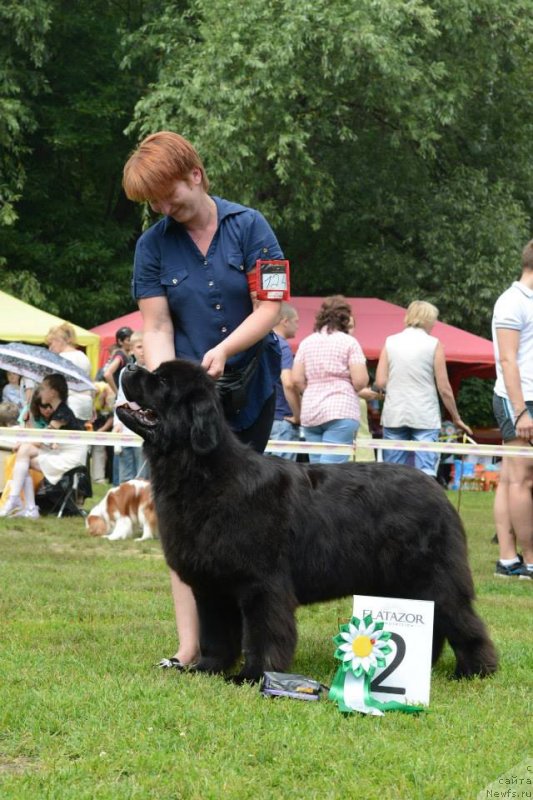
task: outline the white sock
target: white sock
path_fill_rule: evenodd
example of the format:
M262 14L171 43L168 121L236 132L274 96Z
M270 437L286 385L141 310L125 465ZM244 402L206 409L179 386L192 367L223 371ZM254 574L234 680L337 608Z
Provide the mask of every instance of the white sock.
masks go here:
M502 565L507 567L519 562L519 560L518 556L513 557L515 558L507 559L500 559L500 562Z
M526 566L528 570L529 571L533 571L533 564L527 563Z
M32 509L35 505L35 496L33 482L31 477L27 476L24 482L24 487L25 505L27 509Z
M15 496L20 496L26 477L28 477L29 467L29 460L25 459L20 460L16 459L13 471L11 495Z

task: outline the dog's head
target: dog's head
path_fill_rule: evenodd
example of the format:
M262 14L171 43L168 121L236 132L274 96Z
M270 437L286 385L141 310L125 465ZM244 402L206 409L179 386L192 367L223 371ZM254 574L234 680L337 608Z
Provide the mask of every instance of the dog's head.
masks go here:
M128 403L117 407L117 416L127 427L142 437L147 445L166 452L189 446L199 455L209 454L219 445L224 420L214 381L201 366L185 360L178 359L162 363L154 372L130 364L122 372L122 386Z
M109 525L107 520L101 516L97 514L90 513L85 520L88 533L92 536L106 536L109 532Z

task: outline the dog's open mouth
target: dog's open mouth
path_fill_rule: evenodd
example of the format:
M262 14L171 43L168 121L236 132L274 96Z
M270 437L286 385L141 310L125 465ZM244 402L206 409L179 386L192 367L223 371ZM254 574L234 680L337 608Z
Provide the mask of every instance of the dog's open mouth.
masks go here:
M158 415L150 408L146 407L144 408L135 403L124 403L119 406L126 414L128 416L136 420L142 427L154 427L157 423L159 419Z

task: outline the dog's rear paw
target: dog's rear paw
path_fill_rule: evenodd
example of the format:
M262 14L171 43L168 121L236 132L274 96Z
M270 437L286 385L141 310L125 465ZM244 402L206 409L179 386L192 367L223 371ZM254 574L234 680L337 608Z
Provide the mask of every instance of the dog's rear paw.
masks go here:
M497 665L492 664L490 665L483 665L474 667L470 669L456 669L452 675L452 680L461 680L465 679L468 680L474 678L485 678L494 674L497 670Z
M495 673L498 668L498 656L491 642L487 640L481 648L477 649L473 652L460 653L456 653L457 662L455 672L454 670L453 679L468 679L476 677L485 678Z

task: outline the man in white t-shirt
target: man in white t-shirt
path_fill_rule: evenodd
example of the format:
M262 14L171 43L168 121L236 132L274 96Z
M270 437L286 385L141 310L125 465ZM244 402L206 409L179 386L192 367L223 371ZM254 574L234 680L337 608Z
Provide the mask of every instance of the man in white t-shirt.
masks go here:
M494 309L492 325L497 377L494 389L493 408L505 444L523 447L533 444L533 239L524 248L522 255L522 275L497 300ZM533 579L533 446L532 457L504 457L494 507L494 513L500 553L495 576ZM517 551L517 544L522 552L521 556Z

